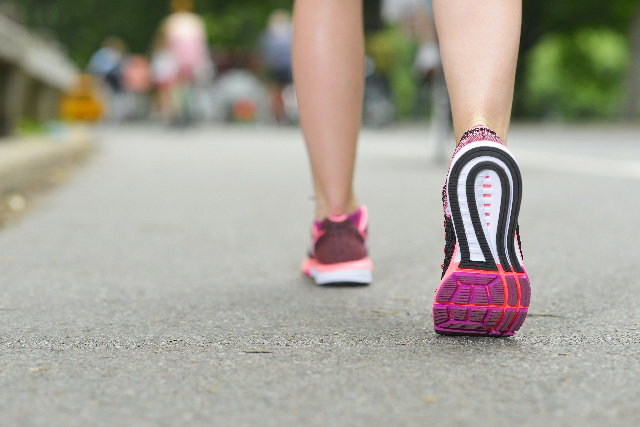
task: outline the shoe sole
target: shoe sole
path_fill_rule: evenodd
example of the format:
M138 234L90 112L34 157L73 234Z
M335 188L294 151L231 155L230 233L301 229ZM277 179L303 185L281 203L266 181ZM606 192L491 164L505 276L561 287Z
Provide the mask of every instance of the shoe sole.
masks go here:
M333 264L322 264L312 259L308 258L302 265L302 272L313 279L316 285L325 286L334 286L343 285L348 286L367 285L371 283L372 279L372 264L368 257L360 260Z
M447 179L447 194L457 241L454 267L443 278L434 298L433 312L434 328L437 333L451 335L511 336L523 325L530 301L530 282L517 251L515 232L521 202L522 182L520 171L515 160L508 150L498 144L485 143L481 145L474 144L460 151L453 160Z

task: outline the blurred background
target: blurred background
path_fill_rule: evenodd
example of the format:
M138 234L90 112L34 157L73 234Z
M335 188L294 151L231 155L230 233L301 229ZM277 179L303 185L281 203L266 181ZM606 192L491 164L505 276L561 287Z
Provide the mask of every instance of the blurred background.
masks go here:
M291 0L92 0L18 0L0 2L0 135L49 131L64 121L154 121L177 128L205 122L250 122L295 125L297 120L295 94L291 81L289 48L291 40ZM524 1L523 24L513 115L515 121L638 121L640 117L640 8L637 0L614 0L607 2L592 0L568 1ZM363 121L366 126L385 126L409 122L430 122L437 138L447 139L449 108L428 0L364 0L367 62Z

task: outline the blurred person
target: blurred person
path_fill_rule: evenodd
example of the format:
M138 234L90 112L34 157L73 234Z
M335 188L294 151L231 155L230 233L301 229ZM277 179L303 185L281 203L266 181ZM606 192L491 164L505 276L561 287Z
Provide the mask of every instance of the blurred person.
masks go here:
M108 116L113 119L119 120L123 107L124 100L122 94L123 87L122 82L122 68L127 48L126 45L120 38L111 36L107 38L103 41L102 46L91 57L87 68L90 73L101 79L103 83L102 87L108 101Z
M129 118L143 118L147 113L147 103L146 96L151 87L150 68L149 61L145 56L139 55L129 55L124 61L122 69L122 84L127 94L128 105L127 110Z
M150 76L149 62L147 58L141 55L130 55L124 63L122 74L123 86L128 90L137 93L149 91L151 85Z
M193 103L192 88L197 82L210 76L211 69L205 24L201 17L193 12L193 2L189 0L172 0L170 4L171 14L164 19L161 23L155 43L157 50L154 54L156 81L161 81L160 98L164 115L174 124L185 125L193 118Z
M506 144L509 126L519 43L522 3L516 0L433 0L433 6L443 65L450 95L457 143L442 193L445 222L445 259L442 265L442 275L433 306L434 329L439 333L449 334L506 336L519 329L528 311L530 288L522 260L518 224L522 188L520 171ZM293 73L297 93L301 127L309 155L316 202L310 251L301 268L319 285L336 284L367 284L371 283L373 266L367 255L368 211L358 202L353 189L353 175L363 96L364 56L361 1L337 0L296 0L294 8Z
M430 0L383 0L381 13L385 22L393 24L399 24L409 35L412 39L416 40L419 44L413 67L415 73L424 78L431 78L437 71L441 65L440 56L435 28L432 18L432 6Z
M168 47L164 36L161 32L157 34L152 51L151 58L151 76L157 92L158 100L158 108L161 116L165 123L171 123L174 116L174 110L172 105L171 94L172 89L178 74L178 67L175 59Z
M434 149L434 157L436 161L443 162L447 160L448 153L447 142L452 131L450 102L443 73L438 44L433 17L432 0L383 0L381 13L386 22L399 25L412 39L418 41L418 49L414 60L413 69L414 74L429 88L431 106L430 131L429 141L433 141Z
M283 90L292 83L291 64L291 50L292 32L291 17L288 11L281 9L277 9L270 13L268 21L268 25L261 37L260 43L260 52L265 67L266 67L269 78L274 84L271 93L272 112L277 122L283 122L287 120L287 115L285 111L285 104L283 98Z

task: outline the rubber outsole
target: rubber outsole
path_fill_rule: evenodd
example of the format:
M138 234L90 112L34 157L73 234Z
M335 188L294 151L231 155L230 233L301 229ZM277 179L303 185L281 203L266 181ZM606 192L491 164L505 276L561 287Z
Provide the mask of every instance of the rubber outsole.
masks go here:
M526 273L519 274L485 272L467 272L459 270L448 276L443 282L437 291L433 308L434 328L436 332L444 334L506 336L510 336L521 327L527 315L531 292L529 280Z

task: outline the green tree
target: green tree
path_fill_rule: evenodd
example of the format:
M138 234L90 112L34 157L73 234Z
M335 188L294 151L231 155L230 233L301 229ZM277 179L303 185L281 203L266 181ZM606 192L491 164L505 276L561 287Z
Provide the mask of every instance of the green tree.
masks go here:
M148 52L154 34L160 22L169 12L169 0L18 0L14 2L23 9L28 27L53 32L58 40L67 48L72 59L81 67L86 65L91 55L101 44L102 40L109 36L117 36L124 40L130 51L138 53ZM267 20L268 15L274 8L291 6L291 0L244 0L240 2L232 0L195 0L195 11L203 15L207 23L211 43L229 46L251 47L257 39Z
M580 35L593 29L622 37L628 44L631 55L625 78L620 78L616 72L614 81L604 75L600 76L605 83L604 92L609 93L614 90L627 94L623 111L627 116L638 117L638 106L640 99L640 4L637 0L564 0L524 0L523 5L523 25L520 50L519 71L517 75L514 114L518 116L537 114L542 112L538 107L534 108L527 99L528 62L532 61L530 52L550 34L562 40L579 40ZM85 66L90 56L107 36L119 36L126 42L132 52L143 53L148 51L151 40L159 23L168 12L168 0L13 0L24 10L28 27L52 31L59 41L68 48L71 57L80 66ZM269 12L275 8L290 8L294 0L194 0L197 12L203 15L210 33L210 41L215 44L238 48L250 48L254 44L266 22ZM579 61L563 61L561 67L568 67L570 74L579 71ZM368 4L365 12L374 15L377 10L374 4Z
M556 102L556 108L566 112L565 116L582 116L613 115L612 109L617 113L621 106L622 94L628 92L632 79L627 79L626 87L624 75L635 76L640 75L640 59L630 64L628 59L622 60L616 55L617 63L612 69L610 59L610 52L601 48L603 44L584 35L598 33L618 53L621 41L630 46L631 51L640 52L640 36L630 37L634 16L640 12L638 0L613 0L606 2L599 0L572 0L566 1L544 0L529 0L523 2L523 23L514 108L514 115L527 116L543 114L545 110L531 102L532 83L525 80L533 78L530 71L536 67L538 74L545 72L559 77L552 82L548 77L549 85L543 89L555 89L554 96L546 98L546 102ZM547 44L543 47L551 55L557 55L561 49L560 58L547 58L548 64L537 63L546 59L535 48L541 44ZM573 103L572 94L590 94L591 101L579 100L580 107ZM549 37L553 37L560 48L549 49ZM575 79L584 81L584 89L575 86ZM560 84L561 79L573 80L570 85ZM584 79L586 73L592 80ZM582 40L589 40L587 47ZM535 81L536 92L540 88ZM628 58L629 48L624 53ZM601 103L608 105L603 110Z

